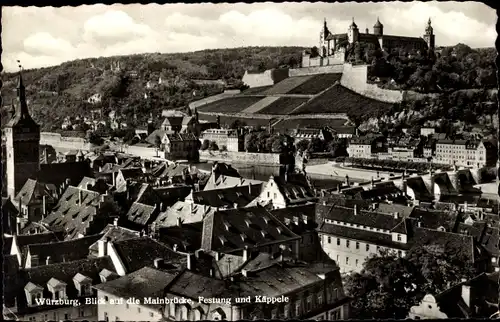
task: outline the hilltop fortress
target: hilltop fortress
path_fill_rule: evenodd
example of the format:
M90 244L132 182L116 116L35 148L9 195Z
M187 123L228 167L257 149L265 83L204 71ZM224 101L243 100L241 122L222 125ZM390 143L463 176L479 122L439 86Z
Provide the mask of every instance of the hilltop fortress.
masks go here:
M325 18L323 27L320 33L320 39L317 56L312 56L310 52L304 52L302 58L302 67L321 66L336 64L343 64L346 60L348 54L354 47L355 43L371 44L375 48L379 48L385 52L389 53L395 48L402 48L418 50L426 49L431 50L435 50L435 37L431 23L429 18L423 37L415 37L388 35L384 35L383 29L384 27L378 18L373 28L373 33L370 33L367 27L364 33L360 32L353 18L353 20L346 33L332 34L329 29Z

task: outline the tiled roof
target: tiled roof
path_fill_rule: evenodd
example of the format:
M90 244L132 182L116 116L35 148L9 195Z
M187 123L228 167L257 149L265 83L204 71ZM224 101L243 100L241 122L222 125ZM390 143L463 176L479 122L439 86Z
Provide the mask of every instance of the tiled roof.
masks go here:
M160 213L154 222L158 227L170 227L178 225L178 220L185 224L201 222L207 216L217 211L217 208L206 205L202 205L189 202L185 201L179 201L172 206L168 208L165 212Z
M134 297L140 299L141 303L144 298L164 298L164 289L177 275L160 270L148 267L145 267L132 273L105 283L100 284L93 286L97 289L112 295L126 299ZM155 304L144 304L158 310L162 308L165 305Z
M323 215L325 219L358 225L400 233L406 234L406 231L399 231L401 228L400 224L403 220L400 216L396 218L392 215L377 212L362 210L357 210L355 215L354 208L347 208L338 206L334 206L330 208L329 212Z
M174 133L170 134L166 134L167 139L171 142L188 141L197 141L198 139L191 133Z
M201 248L201 243L203 224L202 222L183 224L181 226L177 226L163 227L158 229L158 240L162 243L167 245L173 249L174 245L178 245L177 246L178 251L193 252Z
M457 212L449 211L442 211L426 210L419 208L415 208L410 217L420 221L422 227L432 229L437 229L442 226L448 232L453 232L460 218L459 214Z
M45 184L33 179L28 179L15 198L16 202L20 202L24 205L28 205L33 202L36 203L41 202L44 195L46 198L46 202L55 202L54 194L58 191L54 184Z
M50 257L51 263L58 263L79 260L86 258L89 253L89 247L103 236L99 234L68 241L52 242L40 244L33 244L27 246L29 254L32 256L37 254L40 265L45 265L46 258Z
M100 282L99 273L102 269L106 269L114 271L113 263L109 257L101 257L48 265L40 266L28 269L21 270L21 272L18 276L19 280L17 286L17 303L19 311L29 313L34 311L45 310L50 308L47 306L28 308L26 301L26 296L23 288L30 282L43 288L44 298L51 298L52 295L47 288L47 283L54 278L66 284L66 294L69 299L78 298L78 292L72 279L79 273L90 278L94 284Z
M162 127L167 126L179 127L182 126L183 120L185 116L179 116L175 115L177 116L166 117L162 123Z
M444 252L463 255L467 260L474 261L474 237L465 235L423 228L415 228L414 234L411 240L412 245L429 245L434 244L442 247Z
M274 181L277 185L280 191L283 195L288 205L289 204L293 204L302 203L310 201L314 201L317 199L314 191L309 181L305 175L297 173L289 174L286 179L281 176L269 179Z
M265 182L258 180L248 179L244 178L224 175L219 175L212 173L205 186L203 191L209 190L229 188L242 186L255 185L261 185Z
M192 186L185 185L185 186L162 187L154 187L153 190L155 194L159 196L165 205L171 205L180 200L184 200L188 196L192 190Z
M156 137L158 137L162 140L166 133L166 132L162 130L158 129L156 130L155 130L146 138L146 142L151 143L149 144L155 145L157 140Z
M189 167L190 166L177 164L169 165L168 163L164 162L162 163L151 170L151 173L154 177L161 178L184 177L188 171Z
M70 184L77 185L85 176L89 177L92 176L92 171L91 171L89 163L84 161L85 162L68 162L62 163L40 164L40 170L36 176L36 179L40 182L48 184L49 183L57 185L63 183L68 179L70 180Z
M114 226L113 224L110 224L104 228L101 233L102 237L101 236L100 240L117 241L123 240L132 239L139 237L139 232L134 231L129 229L118 226ZM90 246L89 247L89 253L93 255L98 255L98 243L97 241Z
M142 168L122 168L124 169L120 169L119 171L123 176L125 180L134 179L142 179L145 175L145 174Z
M270 213L283 223L293 232L298 235L300 235L310 230L314 230L317 226L315 219L316 204L308 204L306 205L295 206L279 209L270 210ZM293 219L298 217L298 221Z
M19 235L15 236L16 240L16 245L21 248L28 245L55 242L62 240L62 235L59 233L48 232L50 233L44 233L28 235Z
M300 238L263 207L253 207L251 208L243 208L220 211L210 214L205 218L203 224L202 249L225 252L229 252L242 249L246 246L253 247L269 244L285 243Z
M77 188L69 185L66 190L60 198L58 203L47 217L41 220L53 230L60 231L64 231L65 235L65 239L72 239L77 238L81 234L85 236L92 233L96 233L102 230L108 222L113 214L107 213L100 211L101 199L101 195L97 192Z
M191 199L194 203L213 207L224 208L222 207L233 208L235 204L239 207L247 206L253 200L258 197L262 189L262 185L258 184L259 185L254 185L242 186L230 188L209 190L194 192L185 199L187 200Z
M164 245L148 237L141 237L139 238L123 240L114 242L113 244L128 273L136 271L144 267L153 265L156 258L160 258L164 259L166 263L178 268L185 262L187 256L180 255Z
M156 206L152 206L137 202L134 202L130 208L126 216L129 221L139 225L143 226L147 225L156 219L155 213L157 213Z
M415 208L416 207L396 204L379 203L376 207L376 211L380 213L391 214L398 213L404 218L408 218Z
M351 138L351 139L349 142L350 145L371 145L374 141L375 140L381 137L382 136L374 135L364 135L366 136L355 137Z
M402 196L403 192L391 181L389 182L384 182L376 184L371 189L365 190L360 192L361 199L368 200L383 200L387 199L389 200L397 198Z

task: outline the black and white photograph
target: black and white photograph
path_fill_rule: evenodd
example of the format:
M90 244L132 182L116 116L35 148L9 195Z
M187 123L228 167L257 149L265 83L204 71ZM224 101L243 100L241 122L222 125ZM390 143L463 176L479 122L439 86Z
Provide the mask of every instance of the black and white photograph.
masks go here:
M480 2L296 2L133 4L62 6L2 6L1 71L3 320L16 321L102 321L301 320L460 319L499 318L500 235L498 165L498 98L496 9Z

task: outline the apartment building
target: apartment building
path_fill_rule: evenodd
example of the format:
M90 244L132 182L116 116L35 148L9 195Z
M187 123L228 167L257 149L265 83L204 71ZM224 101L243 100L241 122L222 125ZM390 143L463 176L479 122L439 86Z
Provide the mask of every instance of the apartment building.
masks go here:
M200 137L200 141L202 142L205 140L216 143L219 148L226 147L228 151L235 152L244 151L244 137L238 133L238 130L234 129L209 129L204 131L203 131Z
M494 158L494 149L492 149L492 144L488 142L468 140L438 140L436 144L436 151L434 161L435 163L445 164L468 167L481 168L487 166Z
M385 144L386 139L382 136L370 135L365 136L357 137L352 138L347 149L349 157L354 158L371 158L373 154L386 151Z

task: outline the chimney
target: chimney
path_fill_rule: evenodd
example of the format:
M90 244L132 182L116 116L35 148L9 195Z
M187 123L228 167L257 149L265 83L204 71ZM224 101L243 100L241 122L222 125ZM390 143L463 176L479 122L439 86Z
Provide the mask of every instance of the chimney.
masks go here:
M327 205L327 201L324 199L323 198L322 205L325 206Z
M214 277L214 270L212 267L210 270L210 277Z
M180 227L182 226L182 222L180 217L178 217L177 220L177 226ZM191 210L192 212L192 209Z
M370 29L366 28L366 34L369 34L369 30Z
M337 190L340 194L341 191L341 189L342 185L340 184L339 184L338 183Z
M252 193L252 188L251 184L248 184L248 190L250 196Z
M47 213L46 195L45 194L42 198L42 216L45 217Z
M349 177L347 174L345 177L346 181L345 181L347 186L350 187L350 182Z
M159 211L163 211L164 210L163 207L163 202L160 202L159 209Z
M357 205L354 205L354 215L357 216Z
M107 247L108 241L105 239L100 239L102 240L98 240L98 257L102 257L107 256Z
M31 258L31 267L35 267L39 266L39 259L38 255L32 255Z
M117 217L113 219L113 224L116 228L118 226L118 222L119 218Z
M82 198L83 200L82 195L83 194L81 189L80 188L78 192L79 200L79 204L81 207L82 203Z
M160 269L164 267L163 263L163 259L161 258L157 258L155 259L154 260L154 267L158 269Z
M462 284L462 289L461 294L462 298L469 308L470 306L470 286L465 284ZM463 282L465 282L463 278L462 281Z
M193 265L194 264L193 261L193 257L192 259L193 255L191 254L187 254L187 268L188 270L192 270L194 268Z
M235 210L236 209L238 208L238 203L235 202L233 205Z
M215 260L218 261L220 260L220 253L219 252L215 252L214 254L215 256Z
M467 201L464 201L464 212L467 212L468 210L468 205Z
M190 209L190 213L193 213L193 204L191 201L189 204ZM177 219L180 220L180 218ZM177 225L180 226L180 224Z
M19 235L21 230L21 219L20 217L16 217L16 234Z
M240 177L240 185L243 185L244 180L243 177Z
M372 176L371 180L371 184L372 188L375 187L375 182L373 176Z
M399 213L398 212L394 212L394 219L398 219L399 217Z
M46 265L48 265L52 264L52 261L51 256L47 256L46 261Z
M421 228L421 222L419 219L417 223L418 228Z
M246 262L248 259L248 246L245 245L244 249L243 250L243 262Z
M178 248L178 246L179 245L175 244L173 246L173 251L176 252L177 252Z
M248 277L248 273L246 269L242 269L242 271L241 272L244 277Z

